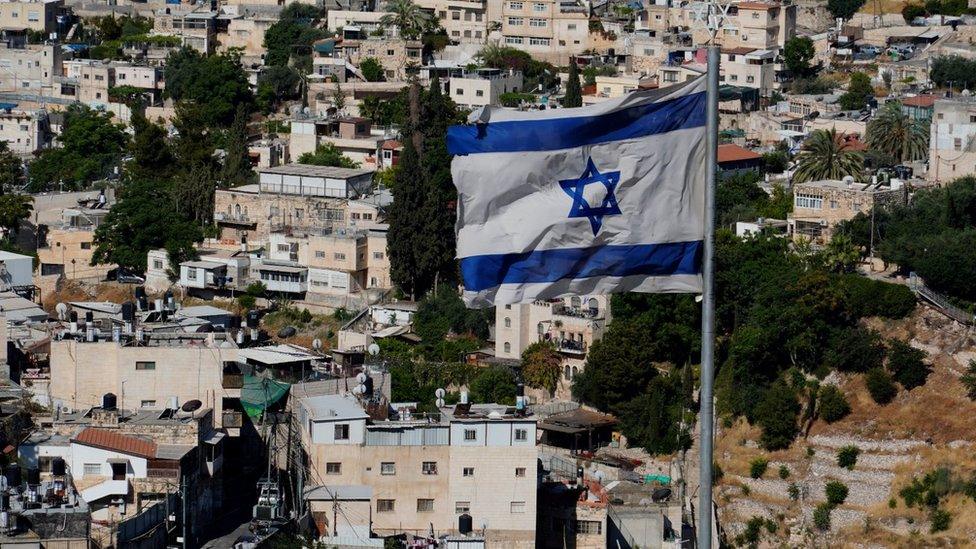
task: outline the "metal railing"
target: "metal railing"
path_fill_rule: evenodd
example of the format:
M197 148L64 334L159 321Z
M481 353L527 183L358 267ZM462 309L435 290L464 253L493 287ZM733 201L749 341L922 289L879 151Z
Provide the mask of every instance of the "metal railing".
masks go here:
M938 310L948 317L961 323L967 325L972 325L976 324L976 315L966 311L954 305L944 296L927 287L922 279L913 271L909 278L909 288L915 293L917 297L930 303Z

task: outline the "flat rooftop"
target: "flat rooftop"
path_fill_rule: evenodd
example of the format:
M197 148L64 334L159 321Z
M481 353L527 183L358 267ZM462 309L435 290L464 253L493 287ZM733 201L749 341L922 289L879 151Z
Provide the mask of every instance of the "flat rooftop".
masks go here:
M369 417L356 399L350 395L322 395L302 399L302 401L309 412L313 420L346 419L364 419Z
M371 170L325 166L321 166L306 164L291 163L286 165L270 168L265 168L258 170L262 174L299 175L297 176L319 177L335 179L349 179L366 175L370 175L375 173Z

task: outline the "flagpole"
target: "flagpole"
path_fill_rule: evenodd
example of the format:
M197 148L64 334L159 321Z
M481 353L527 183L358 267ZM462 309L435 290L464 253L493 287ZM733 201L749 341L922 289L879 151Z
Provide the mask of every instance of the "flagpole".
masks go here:
M719 120L718 108L720 48L713 41L707 48L707 79L705 209L703 263L702 268L703 290L700 404L700 447L699 500L697 534L697 548L710 549L712 545L712 481L714 412L713 407L714 357L714 251L715 195Z

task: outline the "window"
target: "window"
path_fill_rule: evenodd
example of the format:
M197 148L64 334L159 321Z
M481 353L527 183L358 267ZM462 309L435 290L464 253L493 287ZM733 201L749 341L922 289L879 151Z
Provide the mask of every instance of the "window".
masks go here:
M547 27L547 20L543 19L536 18L532 18L529 22L529 27L538 27L540 28Z
M752 14L752 18L755 19L759 19L760 15L758 12L753 12Z
M334 440L349 440L349 424L337 424L334 428Z
M163 269L163 264L162 260L157 259L153 261L153 268L157 270L159 270Z
M515 429L514 433L514 437L516 441L527 441L527 429Z
M334 253L334 259L338 261L342 261L346 259L346 255L343 253L338 252Z
M506 309L504 310L511 310L511 306L510 304L506 304L504 308Z
M567 30L575 30L577 29L577 25L574 23L572 24L568 24L567 26Z
M747 83L754 83L755 81L755 80L754 76L747 76Z
M335 475L341 474L341 462L327 462L326 467L326 474Z
M395 508L395 500L391 499L377 499L377 512L393 512Z
M462 476L465 477L473 477L475 469L472 467L464 467L462 470Z
M813 209L822 209L823 199L821 196L798 194L795 197L795 207Z
M522 467L519 467L515 469L515 476L518 477L525 477L526 475L526 468Z
M426 461L422 463L422 473L426 475L436 475L438 471L437 470L437 462L430 461Z
M504 320L504 325L506 328L510 328L511 326L511 319L508 317L507 316Z
M543 46L550 46L550 39L546 38L540 38L530 37L529 42L530 45Z
M373 254L373 258L379 260L385 259L384 258L384 253L382 252L374 252Z
M511 351L511 345L509 342L505 342L503 346L504 352L506 353L510 353Z
M86 250L90 250L92 246L92 242L81 242L80 245L81 249Z
M278 244L277 247L277 251L282 252L289 252L290 250L290 245L288 244Z
M546 11L547 5L544 3L537 2L533 3L533 11L538 12L542 12Z
M417 499L417 512L434 512L434 499Z
M469 441L473 441L477 439L477 431L474 429L466 429L464 432L464 440Z
M39 20L39 13L37 12L32 11L28 12L28 21L33 22L38 22Z
M459 88L456 88L455 90L455 94L459 96L462 95L463 95L463 89Z
M525 501L512 501L510 504L510 512L513 514L521 514L525 513Z
M140 371L147 371L156 369L156 363L153 361L137 361L135 364L135 370Z
M525 18L519 17L509 17L508 20L508 24L512 26L519 26L523 25L524 19Z
M140 407L143 408L155 408L156 404L156 400L141 400L140 403Z
M505 39L506 44L523 44L523 39L522 37L512 36L506 36Z
M187 270L187 279L190 280L197 280L197 269L192 267Z
M523 3L521 2L510 2L509 4L509 8L513 10L522 10L523 8Z
M452 20L459 21L461 18L461 16L460 12L456 11L453 11L452 14Z
M320 250L316 250L315 253L315 258L322 259L326 258L325 257L325 251Z
M482 90L476 90L476 97L483 97L484 95L484 91Z
M970 115L970 123L976 123L976 115Z
M471 506L470 501L457 501L455 504L455 513L458 514L470 513Z
M396 471L395 462L381 462L381 466L380 471L381 475L395 475Z
M954 150L958 151L961 150L962 146L962 139L957 137L955 137L953 143L954 141Z
M90 475L101 475L101 464L97 463L84 463L83 468L83 473L85 476Z
M838 208L838 202L835 200L831 200L830 203L830 207L831 209L835 209Z
M602 522L598 521L584 520L576 520L576 530L577 534L583 534L598 535L602 534Z

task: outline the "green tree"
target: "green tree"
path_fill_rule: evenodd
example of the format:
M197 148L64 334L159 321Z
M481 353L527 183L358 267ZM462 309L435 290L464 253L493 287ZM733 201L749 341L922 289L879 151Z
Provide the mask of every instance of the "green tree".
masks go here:
M264 59L264 65L284 67L290 64L298 71L311 72L311 51L313 42L329 36L328 32L316 26L323 15L323 10L311 4L295 2L282 9L278 20L265 31L263 44L267 50Z
M867 143L871 148L890 156L903 163L926 158L928 153L929 131L928 124L910 118L904 113L900 101L890 101L868 122L867 131Z
M838 466L852 470L856 464L860 451L859 447L852 445L841 447L837 454L837 462Z
M687 409L686 403L681 394L681 376L672 372L665 375L657 375L646 385L646 391L634 398L615 407L619 414L621 430L632 444L638 445L653 455L669 454L690 448L692 442L690 430L694 420L694 414Z
M209 225L212 221L215 191L220 173L220 166L215 157L215 149L213 132L202 113L206 108L194 103L179 103L176 110L177 115L172 122L178 134L172 144L177 167L173 176L173 184L170 191L176 213L183 219L197 223L201 228Z
M300 97L301 87L301 76L294 68L282 65L271 65L265 67L258 78L257 103L265 112L272 112L277 109L283 100L296 99Z
M29 189L34 192L57 189L62 187L66 190L84 188L96 180L110 177L119 166L129 138L122 125L114 123L112 113L101 112L79 104L73 104L64 112L64 123L59 139L60 147L44 150L30 164Z
M813 521L816 528L821 531L826 531L830 530L831 523L831 519L830 515L833 507L828 503L825 502L818 505L814 510L813 517Z
M853 272L861 257L860 251L853 242L850 236L843 234L839 234L833 236L821 254L825 265L832 271L836 272L849 273Z
M866 0L828 0L827 5L827 10L831 13L834 18L840 18L848 21L864 5Z
M796 36L785 43L783 56L785 65L795 77L800 77L808 75L811 70L810 62L813 58L815 53L813 42L809 37Z
M432 14L409 0L390 0L386 5L386 14L379 20L383 26L394 26L398 28L400 35L407 39L416 39L432 28L434 21Z
M23 164L20 158L11 151L6 141L0 141L0 194L11 191L16 187L20 186L23 173Z
M892 376L881 368L873 368L866 373L865 380L869 393L874 401L881 405L887 404L893 400L897 393L897 388L894 383Z
M331 166L347 168L359 168L360 164L348 158L332 143L325 143L316 147L316 151L303 153L298 159L298 163L324 166Z
M193 102L199 107L196 113L206 125L220 127L225 127L231 124L239 105L244 105L249 112L255 102L247 78L240 61L240 54L236 51L232 51L206 56L191 48L185 47L169 54L164 73L166 84L165 95L175 101Z
M837 481L829 481L825 486L825 492L828 504L835 506L843 504L848 495L848 487L841 482Z
M18 232L22 221L27 219L33 210L33 201L32 197L28 195L5 193L0 196L0 227L7 233L14 233Z
M420 171L420 160L412 138L408 138L403 140L403 147L391 190L394 199L387 212L387 217L389 224L387 250L391 267L391 278L399 288L412 298L422 295L427 286L427 281L420 278L422 258L419 252L425 245L420 241L423 221L417 213L422 207L426 197L423 187L417 180L417 175Z
M171 178L174 172L175 158L165 129L159 125L153 123L146 118L141 110L136 110L133 114L131 121L134 134L129 147L129 153L132 159L125 165L126 177L130 180L141 180L145 181L156 180L165 181Z
M926 353L900 340L890 340L887 354L888 358L888 369L892 372L894 379L898 382L907 390L924 385L931 368L925 363Z
M839 103L844 110L860 110L866 107L868 97L874 96L874 89L871 83L871 79L866 73L860 72L853 72L850 78L847 90L839 99Z
M907 3L902 7L901 13L906 23L910 24L917 18L926 16L927 12L924 6L916 3Z
M934 509L930 514L930 533L933 534L948 530L951 524L952 515L944 509Z
M227 133L224 162L222 167L220 179L223 186L228 187L235 187L251 183L257 179L251 164L247 143L247 124L249 116L244 105L239 105L232 125Z
M819 414L822 419L828 423L832 423L844 418L850 413L851 409L843 393L835 385L825 385L819 390L818 397L818 404Z
M582 107L582 91L580 83L579 72L578 66L574 57L570 63L567 83L566 86L566 93L563 99L562 103L564 107Z
M970 86L976 79L976 60L970 60L960 56L951 55L953 56L940 56L932 60L930 67L930 79L941 87L947 87L951 84L953 89L957 89L961 90Z
M789 447L798 432L797 421L801 409L794 390L784 382L780 381L775 383L766 390L756 409L757 418L756 422L762 427L762 433L760 437L760 445L767 450L777 450Z
M556 389L561 371L562 358L555 346L549 342L537 342L528 346L523 353L521 359L522 375L525 381L529 386L546 389L551 395Z
M426 345L432 345L446 338L449 334L462 335L467 334L483 340L488 337L489 311L466 308L458 295L456 288L445 285L438 288L438 291L427 296L419 303L417 312L414 317L414 330Z
M383 67L375 57L366 57L360 60L359 67L360 71L368 82L379 82L385 80L385 72Z
M488 367L472 381L470 385L471 398L477 403L494 403L510 405L515 405L516 384L515 378L510 369L500 366Z
M750 461L750 477L754 479L761 479L767 470L769 461L765 456L759 456Z
M803 182L830 179L842 179L847 176L852 176L858 179L862 176L863 164L863 155L859 152L853 150L843 134L840 134L833 128L829 130L814 130L803 144L797 159L797 166L794 175L794 182Z

